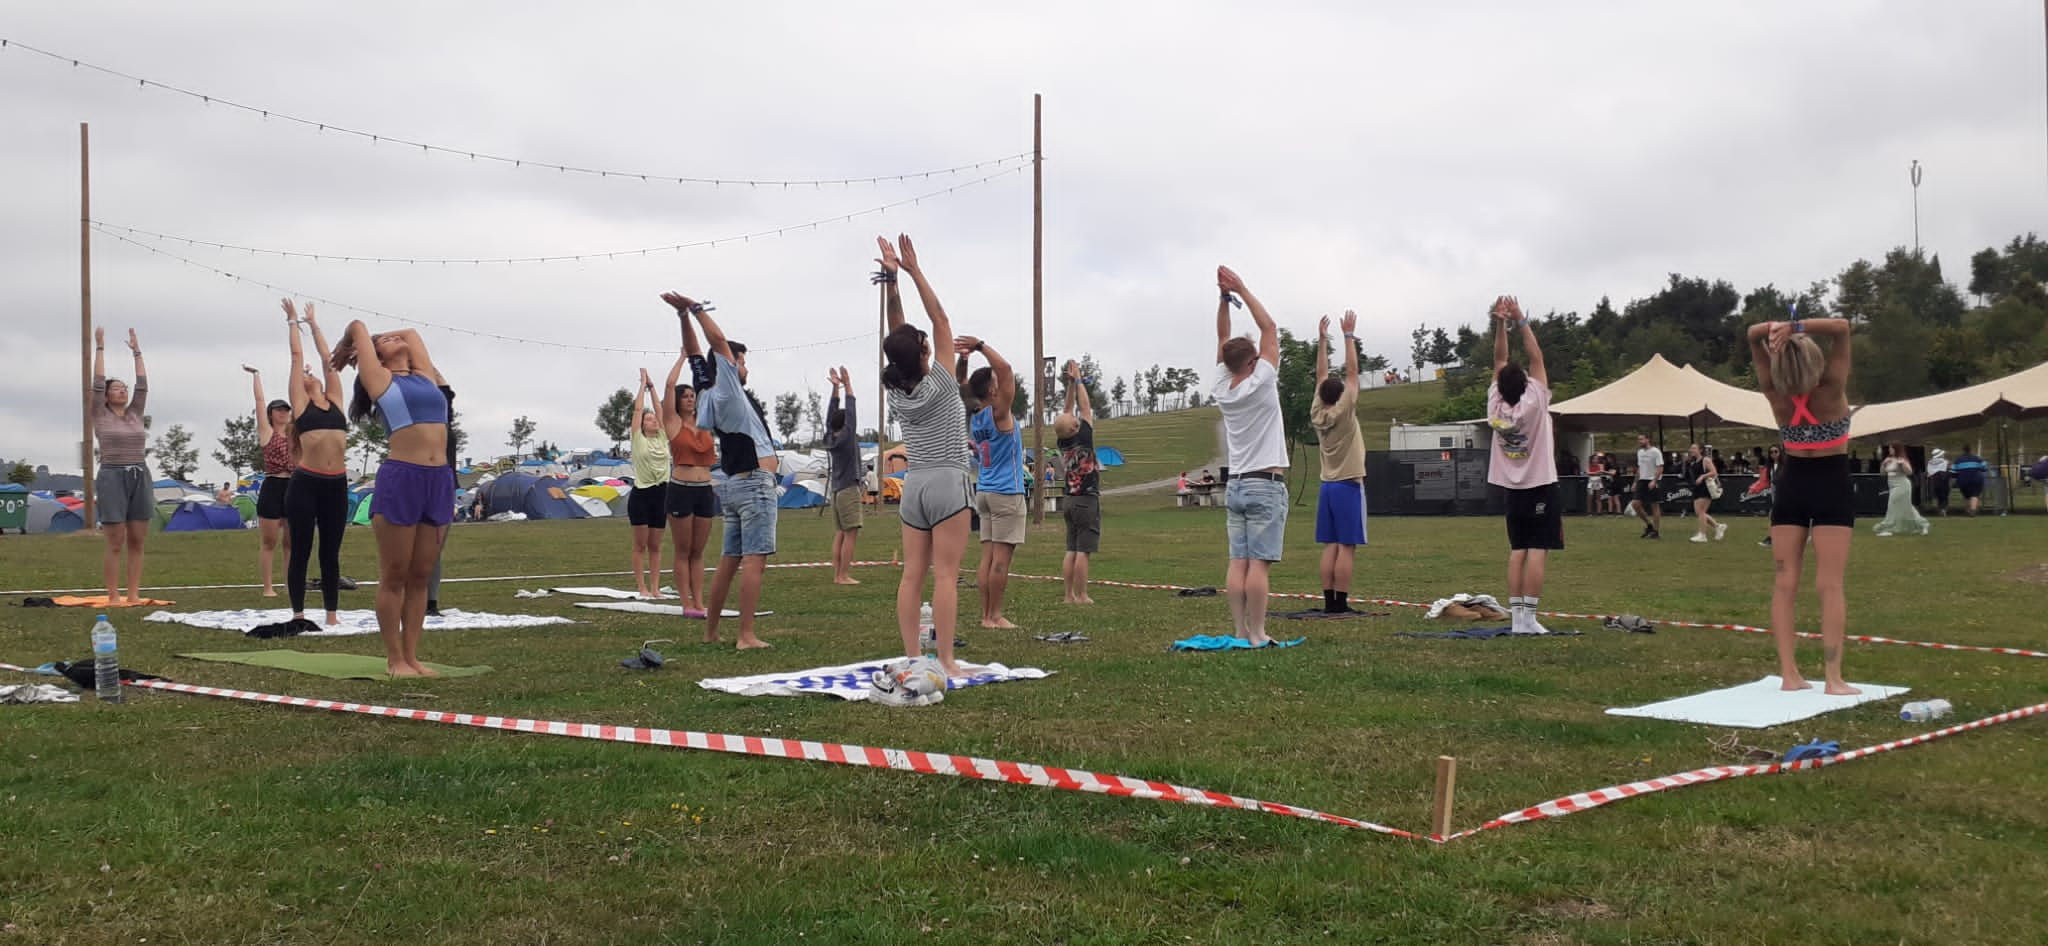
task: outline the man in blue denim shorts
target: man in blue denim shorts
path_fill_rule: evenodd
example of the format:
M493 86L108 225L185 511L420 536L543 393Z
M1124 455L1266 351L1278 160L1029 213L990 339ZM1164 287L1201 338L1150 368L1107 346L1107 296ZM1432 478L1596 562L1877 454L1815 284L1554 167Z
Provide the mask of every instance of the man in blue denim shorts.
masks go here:
M701 325L712 357L692 356L693 385L698 392L698 425L716 432L720 463L726 478L715 486L724 521L722 553L706 601L706 642L719 643L718 624L736 572L739 576L740 631L736 643L738 650L771 647L755 635L754 623L767 556L776 553L777 508L777 450L764 419L745 392L747 347L727 339L704 305L671 291L661 297L676 309L687 340L693 315Z
M1224 370L1213 386L1213 398L1223 417L1230 474L1225 493L1230 563L1226 587L1237 635L1257 647L1273 642L1265 630L1271 564L1281 560L1288 503L1285 475L1289 465L1278 393L1279 345L1275 321L1230 268L1219 266L1217 273L1220 295L1216 319L1218 344L1217 359ZM1257 346L1247 337L1233 336L1230 311L1240 297L1260 331Z

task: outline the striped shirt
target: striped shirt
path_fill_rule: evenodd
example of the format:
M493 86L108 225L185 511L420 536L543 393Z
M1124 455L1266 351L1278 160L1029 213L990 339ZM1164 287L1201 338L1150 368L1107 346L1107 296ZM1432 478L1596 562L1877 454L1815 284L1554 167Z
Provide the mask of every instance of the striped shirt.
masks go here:
M100 449L100 463L104 465L132 465L146 462L147 431L143 421L148 391L147 377L138 377L130 387L130 399L123 413L117 413L106 405L105 398L108 382L104 376L96 375L93 380L94 401L93 425Z
M972 462L964 404L960 396L958 384L944 364L934 360L914 390L907 394L891 386L887 391L889 404L902 425L906 447L908 469L943 468L971 469Z

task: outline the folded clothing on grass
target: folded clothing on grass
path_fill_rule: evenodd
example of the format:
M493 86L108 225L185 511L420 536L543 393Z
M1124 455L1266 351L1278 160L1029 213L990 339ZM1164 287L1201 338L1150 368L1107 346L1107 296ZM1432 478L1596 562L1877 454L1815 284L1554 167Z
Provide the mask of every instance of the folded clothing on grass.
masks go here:
M1287 641L1272 640L1263 645L1254 645L1242 638L1228 635L1197 635L1185 639L1174 641L1170 646L1170 650L1179 651L1201 651L1250 650L1291 647L1303 643L1306 638L1299 638Z
M1390 616L1392 612L1370 612L1351 610L1333 612L1321 609L1307 609L1298 611L1283 612L1272 615L1289 620L1334 620L1369 617L1383 617Z
M130 599L125 597L119 604L109 604L108 596L102 595L82 596L60 595L47 599L52 605L62 607L91 607L96 608L150 606L169 606L176 603L172 601L149 598Z
M745 696L793 696L819 694L850 701L867 701L874 694L869 682L875 673L902 659L892 658L806 670L735 677L701 679L697 685L705 689ZM999 663L962 665L969 675L949 679L948 689L1022 680L1039 679L1049 676L1049 672L1036 668L1011 668Z
M1582 632L1565 630L1551 630L1538 634L1515 634L1509 626L1472 628L1443 631L1396 631L1393 636L1430 639L1490 639L1502 637L1580 636Z
M176 655L182 658L213 662L240 664L286 670L335 679L355 679L384 680L393 679L387 672L386 658L363 655L330 653L310 653L291 650L267 650L247 652L186 653ZM433 663L422 664L443 677L466 677L490 672L493 668L487 666L459 667Z
M158 611L145 616L145 622L178 623L196 627L246 632L268 625L286 625L293 619L288 608L183 612ZM439 616L431 615L425 618L424 629L428 631L525 627L575 623L569 619L556 616L501 614L444 608ZM274 636L336 637L379 633L375 610L359 609L338 612L340 624L332 627L325 624L324 615L311 620L317 629L303 631L302 635L288 634Z

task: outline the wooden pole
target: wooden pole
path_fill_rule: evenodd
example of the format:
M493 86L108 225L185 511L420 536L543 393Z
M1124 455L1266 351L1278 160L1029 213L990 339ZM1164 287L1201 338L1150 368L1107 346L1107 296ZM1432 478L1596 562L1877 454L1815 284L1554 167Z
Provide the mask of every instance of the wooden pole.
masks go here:
M1452 802L1455 788L1456 770L1456 758L1449 756L1438 756L1432 818L1432 835L1438 837L1448 836L1451 829Z
M1042 109L1042 94L1034 94L1033 207L1032 245L1033 249L1032 308L1034 347L1032 397L1033 452L1031 502L1031 518L1034 524L1042 524L1044 520L1044 398L1046 390L1042 374L1044 340L1043 335L1043 296Z
M889 287L887 283L878 283L878 367L876 405L877 454L875 462L878 504L880 479L883 474L882 463L882 450L886 443L886 404L885 387L882 381L882 369L886 367L886 357L883 353L882 344L886 339L889 330L887 322L887 295Z
M81 416L82 420L81 463L84 504L83 514L87 529L97 531L92 413L93 409L92 370L93 350L91 296L89 166L89 125L81 122L80 129L81 205Z

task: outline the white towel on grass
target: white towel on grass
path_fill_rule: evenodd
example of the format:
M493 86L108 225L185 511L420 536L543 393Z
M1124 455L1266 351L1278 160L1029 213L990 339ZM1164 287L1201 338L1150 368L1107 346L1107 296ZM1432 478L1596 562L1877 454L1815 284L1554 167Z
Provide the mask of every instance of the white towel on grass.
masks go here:
M1909 688L1859 683L1850 684L1863 692L1853 696L1832 696L1816 681L1804 691L1781 691L1781 678L1774 675L1746 684L1631 708L1609 708L1608 715L1698 723L1707 725L1759 729L1786 724L1870 702L1889 699L1909 692Z
M875 672L902 658L885 658L860 663L803 670L736 677L701 679L698 686L706 689L746 696L795 696L821 694L849 701L866 701L873 694L867 683ZM983 664L961 663L970 676L950 679L948 688L952 690L983 684L1045 678L1050 672L1035 668L1010 668L999 663Z
M287 608L183 612L157 611L146 616L145 621L163 623L178 623L197 627L245 632L260 625L289 621L293 613ZM423 629L430 631L472 629L510 628L575 623L564 617L464 611L445 607L440 616L426 616ZM342 624L331 627L325 624L325 612L309 609L307 619L320 626L318 630L294 636L313 637L351 636L378 633L378 625L375 610L359 609L337 612Z
M684 608L680 605L661 604L647 601L605 601L601 602L576 602L575 607L674 616L684 616ZM725 609L721 611L722 618L736 618L741 616L739 610ZM756 617L772 615L774 611L755 611Z
M581 597L604 598L619 600L640 600L640 596L637 592L607 587L589 586L575 586L571 587L555 587L550 590L556 593ZM662 597L675 597L674 588L663 588Z

